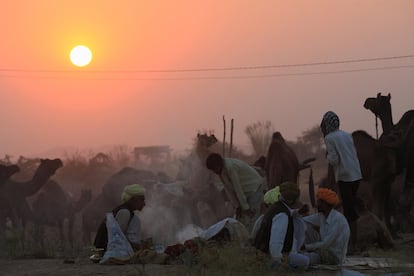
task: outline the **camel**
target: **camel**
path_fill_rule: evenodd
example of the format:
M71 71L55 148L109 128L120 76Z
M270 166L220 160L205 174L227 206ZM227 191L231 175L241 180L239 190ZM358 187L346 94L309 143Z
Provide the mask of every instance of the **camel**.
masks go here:
M33 195L38 192L43 185L46 184L50 177L55 174L56 170L63 166L61 159L41 159L40 163L31 180L20 182L14 181L9 179L0 189L0 228L4 227L7 219L9 217L14 227L19 226L25 227L27 218L31 218L32 214L31 209L28 204L26 198Z
M390 101L391 99L391 95L384 96L378 93L376 97L366 99L364 103L364 107L372 112L377 117L381 120L383 132L380 138L380 142L386 146L396 149L398 154L399 167L406 168L406 173L407 181L414 184L414 110L410 110L404 113L396 125L393 122L391 105Z
M264 168L266 172L267 181L269 189L271 189L277 186L286 181L291 181L297 183L298 179L300 165L297 157L295 153L288 145L285 140L282 136L280 132L274 132L273 134L272 141L268 149L267 155L265 161L265 166Z
M0 164L0 188L2 187L11 176L20 171L20 168L16 165L4 165Z
M112 208L118 205L120 200L121 195L123 190L126 185L137 184L148 186L157 183L158 179L156 175L152 172L148 170L137 169L130 167L125 167L110 177L108 181L104 184L102 188L102 192L108 203Z
M206 159L211 152L212 152L210 148L210 147L218 142L218 140L215 136L214 134L207 135L206 133L202 134L198 133L197 136L195 147L195 152L200 159L200 161L204 164Z
M358 196L364 200L368 209L372 211L379 219L385 219L385 223L390 230L391 228L390 218L393 211L391 200L396 198L391 198L392 185L397 175L396 155L394 151L381 145L377 140L364 131L360 130L352 133L353 138L360 164L363 180L358 190Z
M34 219L33 219L39 228L40 234L40 241L43 249L44 241L44 226L58 226L59 230L61 244L62 248L65 244L64 239L64 232L63 228L65 219L68 219L68 227L67 234L70 246L73 247L73 227L76 213L80 212L87 203L91 200L92 194L91 190L82 190L79 199L76 201L66 192L62 188L58 183L52 180L49 180L46 185L43 186L41 191L32 204L32 208Z
M394 248L395 244L391 234L384 222L379 219L376 215L367 209L363 202L358 203L359 214L360 216L357 222L358 224L358 232L356 248L359 251L367 251L373 247L377 247L381 248L385 250Z

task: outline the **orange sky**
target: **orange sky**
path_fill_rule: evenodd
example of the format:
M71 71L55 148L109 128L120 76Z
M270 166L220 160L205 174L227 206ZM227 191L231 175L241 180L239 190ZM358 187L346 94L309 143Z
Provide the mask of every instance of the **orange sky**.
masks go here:
M375 96L377 92L391 93L395 123L404 112L414 107L414 68L396 69L330 74L281 76L280 74L335 71L406 65L414 65L414 58L387 61L259 70L170 73L135 73L130 70L161 70L201 68L242 67L261 65L296 64L406 55L414 55L414 1L384 0L348 1L279 1L275 0L251 1L228 0L224 1L84 1L25 0L4 2L0 11L0 99L3 106L0 118L1 125L0 156L39 153L54 147L71 146L82 148L114 144L126 144L133 146L168 144L179 151L189 147L198 130L214 130L218 137L222 138L222 116L235 120L235 144L245 148L248 144L244 130L247 125L268 119L288 139L293 140L305 130L319 123L322 115L326 110L334 110L340 115L344 130L366 129L371 134L375 133L373 115L362 107L365 97ZM88 67L76 68L69 61L69 50L77 44L85 44L93 50L94 58ZM228 77L260 75L260 78L230 78ZM280 76L262 77L273 73Z

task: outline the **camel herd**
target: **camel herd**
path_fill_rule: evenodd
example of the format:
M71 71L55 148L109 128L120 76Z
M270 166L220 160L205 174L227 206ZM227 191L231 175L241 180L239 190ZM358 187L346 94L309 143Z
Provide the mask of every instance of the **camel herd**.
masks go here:
M47 183L51 176L55 174L56 170L62 167L64 163L59 159L41 159L40 163L31 179L23 182L19 182L11 180L10 177L19 170L19 169L12 165L11 168L6 167L6 171L10 171L2 174L2 176L6 175L7 177L2 178L2 183L0 183L0 229L3 233L8 218L14 226L19 226L24 229L27 222L34 219L33 211L27 201L27 198L35 194Z
M184 161L176 179L162 182L154 172L147 170L141 170L130 167L124 167L110 177L93 198L91 190L82 190L78 199L73 198L55 181L50 178L64 165L60 159L41 159L31 180L21 182L12 180L12 176L20 171L17 165L0 165L0 236L5 231L7 222L24 229L29 221L35 224L42 238L45 226L57 226L63 246L64 238L63 221L68 220L68 242L73 246L73 227L76 214L81 212L83 243L89 245L104 213L116 206L124 186L139 182L148 189L147 209L159 210L156 216L167 219L166 212L174 212L176 223L173 227L179 228L192 223L202 227L206 227L231 214L231 210L218 190L216 178L204 167L204 160L218 141L214 135L198 135L193 153ZM391 96L378 94L377 97L367 98L363 106L381 120L383 132L379 139L375 139L364 131L359 130L352 133L361 167L363 177L358 196L364 200L359 209L367 215L361 217L361 224L367 226L361 232L374 234L359 235L367 242L376 235L372 242L380 243L385 247L393 244L388 232L397 237L397 231L414 231L414 146L414 110L407 111L395 126L391 114ZM279 150L275 150L274 156L267 156L268 160L263 164L263 168L268 171L272 168L280 168L280 162L291 157L293 152L283 153ZM296 157L292 174L296 179L301 166ZM332 176L328 174L328 181L324 185L336 189ZM144 220L147 215L149 225L153 219L153 214L143 212ZM36 194L36 198L29 204L28 197ZM161 236L166 230L162 227L159 231ZM157 230L147 229L155 234ZM42 246L44 239L38 239ZM290 174L285 169L280 172ZM283 179L283 174L276 177ZM161 202L163 206L155 206Z

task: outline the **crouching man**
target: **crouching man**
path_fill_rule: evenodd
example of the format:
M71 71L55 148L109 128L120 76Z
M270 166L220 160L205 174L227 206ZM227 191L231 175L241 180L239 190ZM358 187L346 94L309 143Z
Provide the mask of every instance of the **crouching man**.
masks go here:
M121 196L121 204L112 210L113 217L114 217L124 235L131 246L135 251L141 249L141 223L139 217L133 212L136 210L141 211L145 206L145 188L138 184L133 184L125 187ZM98 228L94 243L95 247L106 251L108 243L108 232L106 219L105 218ZM98 261L100 257L93 255L90 260Z

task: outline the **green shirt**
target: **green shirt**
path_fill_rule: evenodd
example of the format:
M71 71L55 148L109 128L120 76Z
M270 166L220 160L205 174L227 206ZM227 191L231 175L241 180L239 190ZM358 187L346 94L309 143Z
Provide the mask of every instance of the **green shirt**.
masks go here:
M236 208L241 207L243 211L250 208L248 203L248 199L249 195L257 191L263 183L263 177L252 167L246 163L240 160L231 158L224 158L224 167L222 173L219 175L224 187L227 196L232 204Z

